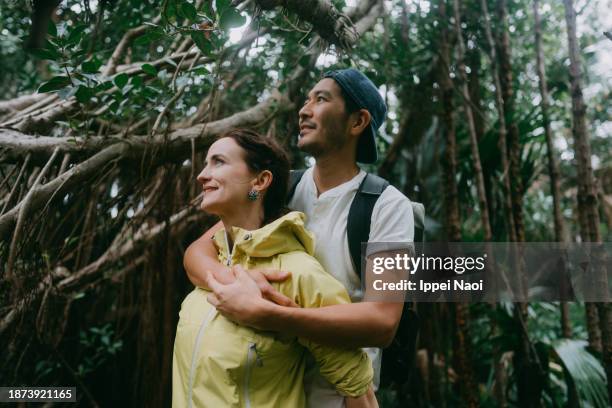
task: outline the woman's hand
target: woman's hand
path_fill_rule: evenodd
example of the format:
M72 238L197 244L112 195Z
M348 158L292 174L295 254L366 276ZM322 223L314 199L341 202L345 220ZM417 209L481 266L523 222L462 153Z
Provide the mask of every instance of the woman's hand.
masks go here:
M379 406L374 392L372 386L370 386L365 394L359 397L345 397L345 402L346 408L378 408Z

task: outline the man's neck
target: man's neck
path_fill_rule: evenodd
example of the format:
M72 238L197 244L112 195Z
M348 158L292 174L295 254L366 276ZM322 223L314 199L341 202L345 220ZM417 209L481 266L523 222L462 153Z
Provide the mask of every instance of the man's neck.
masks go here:
M342 184L350 180L358 174L360 170L354 160L347 160L344 158L329 156L328 157L318 158L314 167L313 177L317 190L317 196Z

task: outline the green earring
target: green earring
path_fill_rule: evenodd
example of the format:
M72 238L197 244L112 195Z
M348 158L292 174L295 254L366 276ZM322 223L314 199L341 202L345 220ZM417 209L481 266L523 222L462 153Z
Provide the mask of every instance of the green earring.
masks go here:
M253 190L253 189L248 192L248 199L251 201L256 201L259 196L259 192L257 190Z

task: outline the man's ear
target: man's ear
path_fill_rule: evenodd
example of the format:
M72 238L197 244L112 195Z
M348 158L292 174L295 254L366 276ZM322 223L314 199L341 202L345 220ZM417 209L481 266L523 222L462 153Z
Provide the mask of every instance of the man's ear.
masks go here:
M262 192L266 190L271 184L273 179L273 174L268 170L263 170L258 174L253 182L252 188L257 191Z
M357 136L361 134L370 124L371 120L371 115L369 111L365 109L360 109L360 110L351 114L352 118L350 131L352 135Z

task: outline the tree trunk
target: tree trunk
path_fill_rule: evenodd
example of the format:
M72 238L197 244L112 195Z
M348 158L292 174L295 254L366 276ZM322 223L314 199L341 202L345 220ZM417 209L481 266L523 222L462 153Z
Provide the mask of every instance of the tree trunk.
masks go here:
M523 188L521 171L521 148L519 140L519 133L515 109L509 31L507 25L507 7L506 0L499 0L497 4L497 18L499 25L496 47L499 52L499 73L493 77L498 79L501 92L501 102L498 96L496 104L503 107L503 119L507 127L506 142L508 158L508 165L510 196L512 206L512 222L509 222L509 231L513 230L511 226L514 222L514 237L517 242L525 242L525 236L522 209ZM541 407L541 394L544 383L545 372L539 361L528 335L527 326L528 312L528 303L516 302L515 307L514 318L519 330L519 339L516 345L514 357L515 373L518 395L518 404L522 407ZM526 278L523 271L523 266L519 259L517 266L523 294L526 294ZM486 3L481 0L481 8L486 9ZM513 238L512 232L508 235Z
M467 118L472 156L473 171L475 175L480 215L485 241L491 241L492 237L488 207L486 196L484 178L480 156L474 118L471 106L464 60L465 52L465 47L461 27L461 17L459 0L454 0L455 33L457 37L457 42L458 46L457 50L458 62L457 62L461 86L460 88L463 99L464 110Z
M545 133L547 148L548 169L550 180L552 199L553 197L553 211L555 231L555 240L558 242L568 242L565 225L561 213L560 198L561 200L559 172L553 140L549 117L549 107L547 83L542 45L542 32L539 11L539 0L534 0L533 7L534 13L536 58L537 70L541 100L540 106L542 113L542 120ZM562 337L571 338L571 327L569 317L569 308L567 303L563 301L560 304L561 327ZM566 280L567 276L564 269L560 278Z
M470 349L469 312L468 304L459 302L454 305L455 323L456 330L455 335L456 344L455 357L455 362L459 375L458 379L460 388L460 393L464 406L470 408L475 408L479 406L478 390L475 383L472 365L470 360L471 356Z
M483 108L481 78L483 74L481 70L481 50L477 47L466 50L466 65L470 68L470 72L467 74L470 99L474 114L475 130L479 145L485 136L486 130L486 109ZM494 170L498 161L493 158L482 157L482 162L485 185L485 189L492 233L495 237L496 213L496 198L494 191L495 180L497 176ZM471 9L466 11L466 18L473 20L478 19L475 15L479 10Z
M561 213L560 198L561 200L559 172L553 140L553 136L550 124L549 113L549 107L547 83L547 79L545 70L544 57L542 49L542 33L539 12L539 0L534 0L533 4L535 24L535 36L536 58L537 70L541 100L540 106L542 113L542 123L545 133L547 149L548 169L550 180L553 203L553 209L555 233L555 240L558 242L567 242L565 225Z
M572 99L572 130L578 175L578 197L579 211L584 212L586 216L587 225L580 225L583 241L601 242L601 237L599 229L599 220L597 191L591 163L591 151L586 119L586 107L582 93L580 57L576 35L576 16L572 0L564 0L569 49L570 69L570 83Z
M578 211L583 215L579 216L582 242L601 243L602 239L599 227L599 221L597 187L595 180L591 163L591 151L586 118L586 106L582 95L581 72L578 43L576 33L576 14L572 0L564 0L565 12L567 27L568 45L570 64L570 86L572 98L572 130L577 167L578 185ZM601 337L601 346L603 365L606 372L608 388L608 396L612 401L612 335L610 326L612 318L607 300L607 274L597 270L598 287L603 288L604 302L595 306L587 304L587 320L589 335L589 344L594 348L598 346L597 329L593 326L596 315L599 320L599 329Z
M595 303L589 302L585 302L585 317L587 329L589 347L594 351L600 353L602 352L602 335L599 324L599 316L597 307Z
M560 308L560 316L561 336L565 338L572 338L572 331L570 319L569 303L565 301L561 301L559 306Z
M456 135L455 131L453 99L453 85L449 75L449 70L451 56L448 25L445 0L440 0L438 6L440 29L439 45L440 55L438 74L440 89L442 129L445 142L445 148L443 169L444 173L444 198L446 213L446 227L448 240L452 242L461 242L460 212L456 179L457 171ZM464 303L457 303L454 308L455 326L454 338L456 343L455 352L455 362L457 369L460 374L459 379L460 392L464 405L471 408L478 406L478 394L472 367L470 349L469 312L468 305Z
M501 26L497 40L497 47L499 51L499 76L502 93L505 121L507 128L507 139L506 143L507 147L512 206L515 229L516 241L521 242L525 242L524 229L524 225L522 211L522 203L523 189L520 169L521 165L520 161L521 147L520 149L518 124L516 122L515 113L513 83L513 77L511 61L509 31L507 27L507 13L506 0L499 0L497 3L497 18Z
M480 67L481 60L479 48L466 49L466 63L469 67L471 71L467 74L468 80L468 89L474 113L475 130L476 132L478 142L480 143L485 134L486 130L485 115L482 104L482 98L481 85L480 81L482 74Z
M441 115L441 129L445 143L443 166L444 182L444 195L446 222L446 234L449 241L456 242L461 241L461 230L457 183L456 130L455 132L453 97L454 90L452 81L449 75L451 54L449 40L449 31L447 27L447 17L445 0L439 0L438 8L440 25L439 50L440 56L438 74L438 80L440 87Z
M489 55L491 62L491 74L494 81L495 91L495 104L498 115L499 127L498 146L500 150L502 178L504 189L504 203L506 227L509 241L516 242L516 231L512 206L512 198L508 158L507 143L507 129L505 115L505 109L502 88L499 73L497 69L497 58L495 45L490 22L490 18L487 5L486 0L481 0L480 5L483 16L485 31L489 48Z

